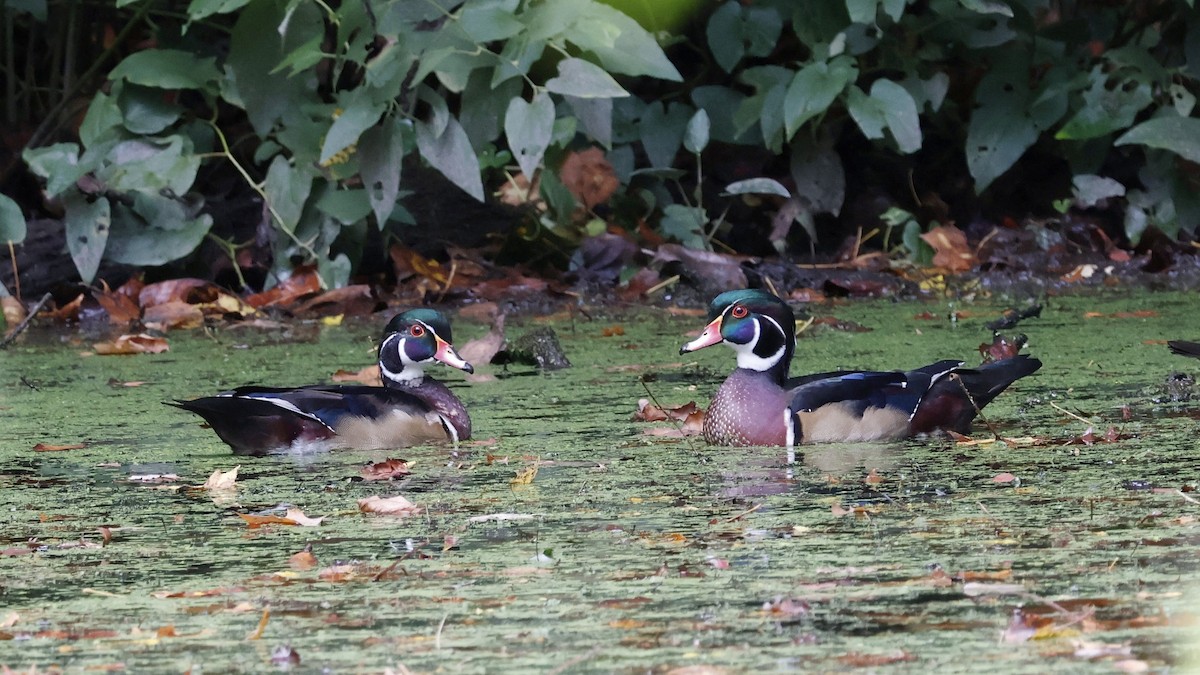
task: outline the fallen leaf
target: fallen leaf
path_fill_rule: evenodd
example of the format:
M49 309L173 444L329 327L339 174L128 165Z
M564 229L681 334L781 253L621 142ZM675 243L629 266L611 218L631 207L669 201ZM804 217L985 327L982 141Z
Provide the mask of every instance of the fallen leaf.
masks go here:
M386 498L375 495L366 498L357 500L359 511L366 513L373 513L385 515L408 516L420 513L422 509L404 497L399 495Z
M601 330L601 337L625 336L625 331L623 325L614 325L612 326L606 327Z
M35 452L48 452L65 451L86 448L88 444L82 443L58 445L42 443L39 443L32 447Z
M697 404L693 401L674 407L661 408L656 405L652 405L649 399L639 399L637 412L633 416L633 421L641 421L650 422L670 420L685 421L692 415L698 412Z
M510 484L515 485L527 485L533 482L539 470L539 464L535 462L535 463L521 470L510 480Z
M292 507L288 509L285 514L285 518L292 521L298 526L311 527L319 526L325 517L320 517L314 518L306 516L301 509Z
M265 525L278 524L278 525L295 526L299 524L297 522L289 518L271 515L265 516L238 513L237 515L245 521L250 529L256 529Z
M851 652L838 657L837 660L844 665L859 668L873 668L890 664L917 660L915 656L903 650L898 649L882 654L870 654Z
M200 308L195 305L177 301L171 301L147 308L142 318L143 323L148 327L161 331L173 329L191 329L201 327L204 321L204 315Z
M381 376L378 364L365 367L357 372L340 369L331 375L332 382L356 382L372 386L381 386Z
M998 483L1008 483L1016 481L1017 477L1013 474L1008 472L1004 472L996 475L992 478L992 481Z
M82 293L76 296L74 300L54 310L43 309L42 313L50 318L62 321L78 319L78 317L84 296Z
M386 460L365 466L360 471L360 475L366 480L389 480L393 478L408 476L411 472L410 465L407 461L400 459L388 458Z
M7 324L14 326L24 320L27 314L26 309L18 299L9 295L5 295L0 298L0 309Z
M93 348L97 354L106 355L123 355L145 353L159 353L169 351L169 346L166 339L145 334L120 335L115 341L106 341L93 344Z
M303 550L289 557L288 565L291 569L299 571L305 571L316 567L318 563L316 556L311 551L311 546L306 546Z
M490 363L497 353L504 348L506 342L504 326L505 322L505 315L501 312L495 318L489 331L484 336L466 342L457 352L463 359L476 366Z
M119 291L111 291L106 282L102 281L102 289L92 289L92 295L109 316L109 321L114 324L121 325L126 325L139 319L142 313L134 298Z
M297 314L315 313L324 315L337 314L347 314L359 316L371 313L376 307L377 303L371 286L364 284L358 284L330 290L320 294L302 303L293 310Z
M231 470L226 472L216 469L213 472L201 487L202 489L213 490L225 490L234 488L240 466L238 465Z
M272 288L259 293L252 294L245 299L246 303L256 308L295 304L302 299L320 292L321 288L321 283L315 267L310 265L305 267L298 268L287 278Z
M977 262L975 254L971 251L964 233L953 225L941 225L921 234L921 238L933 248L935 252L933 263L936 267L940 267L953 272L964 272L973 268Z
M564 186L588 209L607 201L621 185L613 167L609 162L600 148L592 147L582 151L569 153L559 168L558 176Z

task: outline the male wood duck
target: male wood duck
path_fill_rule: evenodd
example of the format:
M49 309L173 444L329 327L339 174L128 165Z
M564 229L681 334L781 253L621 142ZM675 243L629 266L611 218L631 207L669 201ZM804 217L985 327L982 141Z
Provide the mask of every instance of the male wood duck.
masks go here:
M1038 370L1042 362L1024 355L966 369L961 361L945 360L908 372L837 371L787 379L795 347L795 317L791 307L775 296L762 290L748 289L721 293L709 304L709 322L699 337L680 348L681 355L724 342L736 352L737 367L717 390L704 420L703 435L710 444L744 446L790 446L802 443L889 440L942 428L966 434L976 413L1016 380Z
M1167 343L1170 350L1173 354L1200 358L1200 343L1188 341L1168 341Z
M167 403L200 415L236 454L264 454L273 450L315 448L395 448L426 442L465 440L471 435L471 420L462 402L444 385L424 375L425 366L437 361L472 374L473 367L457 355L451 344L451 328L445 316L431 309L412 309L394 316L385 328L377 357L384 386L314 385L291 388L245 386L209 397Z

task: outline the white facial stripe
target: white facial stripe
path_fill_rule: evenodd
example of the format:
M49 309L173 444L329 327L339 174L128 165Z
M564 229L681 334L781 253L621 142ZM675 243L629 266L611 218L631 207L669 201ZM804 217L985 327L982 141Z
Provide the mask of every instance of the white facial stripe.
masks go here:
M385 366L381 358L380 365L381 377L400 384L415 385L420 384L424 376L423 368L419 362L412 361L408 356L405 350L406 339L397 334L393 334L386 339L380 351L389 349L388 343L396 339L395 349L404 367L400 372L391 371Z
M727 341L725 342L736 352L737 367L762 372L767 371L773 367L782 359L785 352L785 346L781 346L775 353L767 357L761 357L754 353L754 348L758 341L761 334L761 325L758 319L754 320L755 331L753 339L747 344L738 344Z

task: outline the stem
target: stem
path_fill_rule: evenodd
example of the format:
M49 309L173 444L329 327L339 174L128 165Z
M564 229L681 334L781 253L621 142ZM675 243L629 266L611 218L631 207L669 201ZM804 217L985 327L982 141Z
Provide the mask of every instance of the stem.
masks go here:
M240 286L243 290L249 287L241 271L240 266L237 261L236 254L240 246L209 231L206 236L220 247L229 258L232 264Z

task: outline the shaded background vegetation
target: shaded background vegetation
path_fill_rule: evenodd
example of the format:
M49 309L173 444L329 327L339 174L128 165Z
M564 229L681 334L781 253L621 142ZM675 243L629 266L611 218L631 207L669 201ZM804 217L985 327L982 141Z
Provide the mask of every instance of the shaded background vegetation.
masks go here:
M1085 215L1102 236L1133 247L1150 227L1172 236L1192 231L1198 216L1196 161L1200 161L1200 122L1193 116L1200 59L1200 15L1189 0L1133 3L972 0L825 0L810 3L595 0L364 1L339 3L215 0L99 3L11 0L4 5L4 131L0 240L65 240L73 270L60 271L89 283L109 264L215 276L230 286L270 287L301 266L315 265L325 287L343 286L356 274L388 278L397 254L390 242L417 243L417 256L446 257L446 243L487 248L491 259L556 269L628 266L636 250L675 240L691 248L757 253L835 251L847 236L905 257L928 263L932 252L918 235L940 225L955 225L976 240L995 226L1052 232L1059 221ZM603 233L627 242L590 255L585 242Z

